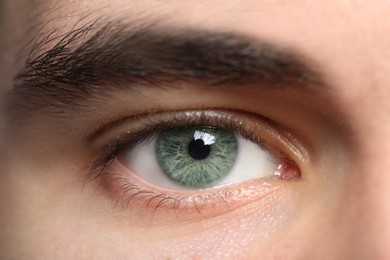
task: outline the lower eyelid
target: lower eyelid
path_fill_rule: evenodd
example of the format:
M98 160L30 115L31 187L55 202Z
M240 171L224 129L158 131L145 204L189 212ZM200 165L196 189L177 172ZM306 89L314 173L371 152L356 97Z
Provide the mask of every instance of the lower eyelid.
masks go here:
M106 185L106 189L116 208L135 211L144 216L145 219L149 219L155 214L159 214L159 221L162 215L170 219L173 217L182 221L190 221L205 218L215 217L237 209L255 201L266 200L272 194L285 187L286 182L280 179L274 178L270 178L258 179L211 189L198 190L189 192L181 192L162 189L156 186L152 186L136 176L121 164L119 160L115 159L110 168L105 171L100 176L106 179L100 180Z

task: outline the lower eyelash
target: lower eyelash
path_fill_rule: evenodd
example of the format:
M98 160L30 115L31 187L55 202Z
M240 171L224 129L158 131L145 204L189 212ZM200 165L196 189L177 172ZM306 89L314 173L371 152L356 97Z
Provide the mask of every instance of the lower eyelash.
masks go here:
M254 180L249 183L230 184L225 187L213 188L213 190L198 190L196 195L179 195L174 192L158 192L149 190L133 182L119 173L111 171L105 171L98 177L103 179L99 180L100 185L104 185L109 194L112 199L113 208L128 209L138 210L137 212L143 214L144 218L152 220L155 213L165 213L174 217L189 220L196 218L196 213L200 218L205 218L222 214L233 210L248 203L270 195L284 186L284 184L280 183L280 179L275 177L270 177Z
M108 189L120 194L114 203L114 207L127 208L131 205L141 203L146 212L150 211L155 212L160 209L168 210L172 210L177 214L191 208L195 208L200 215L202 215L201 211L206 205L209 200L218 200L227 207L229 206L228 199L227 201L228 188L218 192L210 192L205 196L198 195L196 196L177 196L169 195L166 193L159 193L152 191L146 190L135 184L130 182L126 178L120 177L118 173L109 172L105 172L100 175L110 179L111 180L105 180ZM162 208L163 204L165 208Z

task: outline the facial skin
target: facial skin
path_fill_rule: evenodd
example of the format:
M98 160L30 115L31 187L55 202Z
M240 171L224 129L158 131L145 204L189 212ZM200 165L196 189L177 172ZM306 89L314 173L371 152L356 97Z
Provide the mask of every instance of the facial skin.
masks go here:
M390 259L390 220L390 176L388 172L390 165L390 35L389 4L385 1L279 1L275 0L219 1L142 1L133 0L95 1L9 1L2 2L0 32L0 70L2 117L0 144L0 259L207 259L211 258L264 259ZM123 150L99 175L90 166L100 157L103 149L119 136L171 115L189 111L203 111L225 115L218 124L233 118L245 123L247 130L264 139L271 154L282 153L291 164L284 162L286 178L251 179L208 190L178 190L161 187L135 176L123 163ZM97 37L96 44L82 45L108 23L107 33L121 29L120 37L137 32L153 35L152 40L136 45L137 36L130 38L134 44L118 52L111 63L91 62L117 44L117 38ZM154 87L129 76L129 59L122 63L125 73L116 64L136 47L134 53L145 55L131 66L135 70L145 61L146 78L157 82ZM155 194L184 198L185 205L138 195L129 200L134 191L121 189L123 179ZM67 45L71 50L62 52L65 56L48 55L62 39L69 40L74 30L93 26ZM69 69L64 64L71 64L78 56L69 57L81 45L101 52L73 62L82 69ZM28 61L44 61L38 57L56 57L57 66L28 68ZM267 68L260 51L269 48L274 68L268 75L260 73ZM70 91L69 82L58 84L66 74L69 80L79 80L74 85L91 92ZM210 42L202 53L199 43L206 39L195 35L208 35L209 39L216 39L222 35L229 37ZM174 55L179 41L191 44L181 55ZM249 40L251 48L244 52L236 41ZM61 87L66 91L50 95L50 89ZM158 39L159 34L164 40L160 46L150 44ZM214 63L205 63L216 57L224 57ZM16 76L19 72L29 72L28 77ZM112 45L98 48L104 40ZM288 61L289 68L275 61ZM46 38L47 44L36 44ZM81 64L92 64L89 70ZM197 118L195 112L187 118ZM234 49L229 57L228 47ZM173 49L171 57L165 52Z

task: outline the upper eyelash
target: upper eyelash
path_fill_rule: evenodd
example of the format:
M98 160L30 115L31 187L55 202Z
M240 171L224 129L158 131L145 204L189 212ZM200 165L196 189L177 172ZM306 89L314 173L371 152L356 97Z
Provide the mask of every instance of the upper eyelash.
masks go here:
M89 164L90 168L93 172L102 171L105 167L109 166L112 160L125 148L130 149L138 144L152 139L160 132L165 129L185 125L209 125L231 129L245 138L253 141L254 140L262 147L264 147L264 141L256 137L254 133L248 130L235 120L226 120L226 118L215 117L213 118L208 118L204 115L198 116L183 116L183 112L176 112L179 114L167 120L162 119L155 121L151 120L143 129L135 132L128 132L123 135L119 136L111 143L104 147L97 158ZM192 111L193 113L202 111ZM203 111L206 113L209 111Z

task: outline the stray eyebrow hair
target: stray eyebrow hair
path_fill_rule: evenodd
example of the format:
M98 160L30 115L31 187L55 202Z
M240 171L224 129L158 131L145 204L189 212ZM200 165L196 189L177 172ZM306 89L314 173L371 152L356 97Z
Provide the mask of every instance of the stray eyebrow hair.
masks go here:
M102 94L107 95L111 92L125 89L136 90L139 85L158 87L172 86L174 83L183 82L194 85L219 86L227 85L232 86L252 85L259 88L302 87L310 85L325 85L313 66L300 54L250 37L233 33L208 31L194 28L181 29L166 27L156 27L132 28L128 25L116 23L108 23L102 26L96 22L73 30L60 37L49 34L33 46L33 50L24 67L16 76L14 80L13 96L26 105L59 106L71 107L82 104L84 100ZM50 43L55 45L49 48Z

